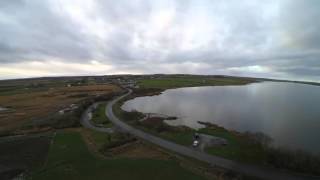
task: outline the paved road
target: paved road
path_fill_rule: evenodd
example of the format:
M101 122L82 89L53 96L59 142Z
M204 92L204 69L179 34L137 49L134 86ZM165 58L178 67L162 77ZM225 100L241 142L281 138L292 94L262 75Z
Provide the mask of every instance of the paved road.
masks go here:
M234 161L211 155L205 153L194 149L189 147L183 146L170 141L168 141L153 135L147 133L130 126L117 118L114 114L112 110L112 106L118 101L128 95L133 91L129 90L129 92L109 102L106 108L106 114L111 122L112 122L121 129L138 137L145 140L160 146L164 148L175 152L201 161L206 162L212 165L221 167L249 175L261 178L262 179L274 179L289 180L312 179L320 179L320 177L314 177L292 174L287 173L276 169L254 166L242 163L234 162ZM108 131L104 128L100 128L94 127L93 129L104 132Z
M100 102L96 103L95 103L88 107L84 113L82 115L80 122L84 127L92 129L100 132L113 133L114 130L112 128L98 127L92 124L91 120L92 116L92 111L96 108L99 103L102 103Z

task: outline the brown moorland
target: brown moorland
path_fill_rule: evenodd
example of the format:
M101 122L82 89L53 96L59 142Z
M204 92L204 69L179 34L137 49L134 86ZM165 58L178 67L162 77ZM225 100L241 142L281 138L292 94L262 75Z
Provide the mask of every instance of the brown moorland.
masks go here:
M5 132L9 131L14 130L21 127L27 123L37 119L44 118L52 114L57 112L62 109L67 107L72 104L80 101L87 98L116 92L120 90L120 88L114 85L84 85L86 86L63 87L51 88L45 91L39 91L9 95L4 96L0 96L0 107L9 107L9 110L0 112L0 132Z

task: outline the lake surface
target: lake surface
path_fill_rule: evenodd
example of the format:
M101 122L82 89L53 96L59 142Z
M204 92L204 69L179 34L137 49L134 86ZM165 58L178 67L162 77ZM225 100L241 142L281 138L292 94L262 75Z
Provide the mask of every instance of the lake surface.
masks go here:
M320 86L315 86L295 83L273 82L263 82L240 86L192 87L166 90L162 94L154 96L139 97L125 102L122 108L127 111L136 110L145 113L158 113L173 116L177 116L179 120L165 121L171 125L185 125L196 129L203 127L196 121L201 121L210 122L224 127L242 132L248 131L253 132L262 132L274 139L273 145L294 149L299 149L320 154Z

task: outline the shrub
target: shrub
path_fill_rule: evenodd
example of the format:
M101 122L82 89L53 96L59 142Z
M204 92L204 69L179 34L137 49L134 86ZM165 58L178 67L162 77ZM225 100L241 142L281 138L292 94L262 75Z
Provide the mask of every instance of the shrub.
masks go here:
M317 175L320 175L320 157L303 151L296 151L288 150L277 148L273 148L269 147L271 148L267 148L267 157L268 163L277 168L280 168L289 169L297 172L306 173Z

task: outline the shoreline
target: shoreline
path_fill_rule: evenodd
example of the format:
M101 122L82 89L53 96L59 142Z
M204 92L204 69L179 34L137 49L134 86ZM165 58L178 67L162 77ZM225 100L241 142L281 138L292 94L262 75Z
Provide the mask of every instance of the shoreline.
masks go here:
M241 162L247 162L260 165L265 165L278 168L291 170L291 172L305 172L306 174L319 175L320 173L313 167L308 168L309 165L302 159L311 159L314 165L320 162L320 157L315 156L312 153L289 150L281 148L269 147L270 142L272 142L271 138L262 133L253 133L247 132L243 133L233 130L229 130L214 124L205 122L198 121L198 123L206 126L197 130L193 130L190 128L184 128L184 126L172 126L164 122L166 119L156 120L155 126L150 122L147 124L136 124L133 122L128 123L144 131L174 142L185 145L191 144L189 140L176 138L182 135L191 139L194 132L197 132L224 138L232 142L230 146L221 148L204 148L207 153L230 159L234 160L238 160ZM151 94L159 94L159 91L153 93L149 91L146 93L141 93L137 94L133 93L119 101L119 108L124 111L121 107L126 101L133 99L137 97L148 96ZM169 133L169 136L163 135L162 129L170 131L176 128L183 128L183 131L177 130L181 133L176 134L173 132ZM295 162L297 161L297 168L302 168L299 170L284 161L288 158ZM249 151L253 153L247 153L243 151ZM145 115L145 114L140 112L135 112ZM298 164L306 164L301 166ZM161 92L168 89L163 89ZM288 164L291 166L286 166Z

